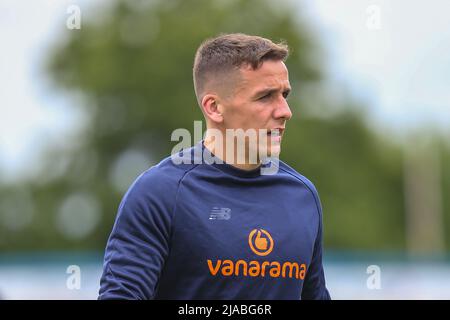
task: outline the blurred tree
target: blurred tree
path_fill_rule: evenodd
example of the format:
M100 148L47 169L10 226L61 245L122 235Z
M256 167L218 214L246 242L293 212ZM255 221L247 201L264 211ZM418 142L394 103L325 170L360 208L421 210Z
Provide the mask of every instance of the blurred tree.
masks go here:
M283 148L283 158L288 160L298 170L315 183L320 193L324 213L325 243L334 248L347 249L400 249L404 247L403 187L400 149L393 144L373 134L363 123L360 116L351 109L328 120L309 118L298 120L298 125L289 124L289 132Z
M192 81L192 67L195 50L204 39L221 33L240 32L264 36L277 41L286 40L292 51L287 63L294 91L290 103L295 115L289 124L281 158L313 181L319 190L324 208L326 248L339 249L404 249L403 192L400 148L388 140L375 134L366 126L361 107L348 104L332 117L311 117L304 111L319 108L314 101L302 102L300 87L319 87L322 71L320 65L321 58L312 34L296 10L285 3L256 0L213 1L207 0L178 1L174 0L161 1L113 1L108 9L89 19L84 14L81 30L68 31L63 42L56 45L48 59L47 69L58 89L81 94L83 103L78 106L89 116L86 128L76 141L68 141L66 150L54 150L49 154L41 177L25 189L34 209L33 223L20 231L0 226L0 250L27 249L103 249L112 226L121 197L137 174L169 154L175 143L170 141L171 132L177 128L193 129L193 121L203 119L195 99ZM333 106L328 107L315 113L329 112ZM10 190L4 190L1 197L8 197Z

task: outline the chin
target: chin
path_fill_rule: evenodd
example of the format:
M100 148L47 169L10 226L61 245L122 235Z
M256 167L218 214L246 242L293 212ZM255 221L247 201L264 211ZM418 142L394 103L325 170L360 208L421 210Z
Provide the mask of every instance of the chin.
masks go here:
M277 146L272 146L272 147L268 149L268 155L271 157L278 157L280 155L281 151L281 147L279 145Z
M266 148L264 148L260 149L259 154L262 156L275 157L279 157L281 151L281 147L280 144L276 144L271 146L269 143Z

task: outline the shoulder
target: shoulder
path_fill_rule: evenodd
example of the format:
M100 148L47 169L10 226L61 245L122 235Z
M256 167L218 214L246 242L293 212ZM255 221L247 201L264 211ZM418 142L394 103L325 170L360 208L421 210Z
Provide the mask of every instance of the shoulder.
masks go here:
M170 202L174 200L180 183L193 168L194 170L197 165L192 163L179 163L175 158L183 155L181 153L174 156L168 156L157 164L151 167L139 175L131 185L125 195L121 205L130 201L146 201L154 199L160 201L166 199ZM186 149L185 152L189 151L191 149Z
M283 172L290 175L306 186L308 188L315 194L319 194L314 184L308 178L301 174L297 171L284 162L280 160L279 163L279 169Z
M318 208L319 214L321 213L320 197L316 188L312 181L311 181L306 177L298 172L283 161L279 160L279 170L283 173L290 176L305 187L311 194L315 201Z

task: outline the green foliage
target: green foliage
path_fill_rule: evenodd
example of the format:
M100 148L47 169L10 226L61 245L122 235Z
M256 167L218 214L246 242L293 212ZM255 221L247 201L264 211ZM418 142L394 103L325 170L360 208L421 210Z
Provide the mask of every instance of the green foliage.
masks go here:
M283 158L301 173L314 182L320 194L324 212L324 243L334 248L357 249L401 249L404 245L404 234L401 156L399 148L376 136L366 127L359 116L349 111L329 120L309 118L289 123L289 128L283 148Z

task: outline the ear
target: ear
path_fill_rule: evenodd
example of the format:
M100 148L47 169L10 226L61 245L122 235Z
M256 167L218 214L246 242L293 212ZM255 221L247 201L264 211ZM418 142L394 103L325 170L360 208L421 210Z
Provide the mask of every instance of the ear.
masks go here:
M222 107L219 103L219 98L217 95L213 94L207 94L202 98L201 105L204 113L206 117L215 123L219 123L223 122L223 116L221 111Z

